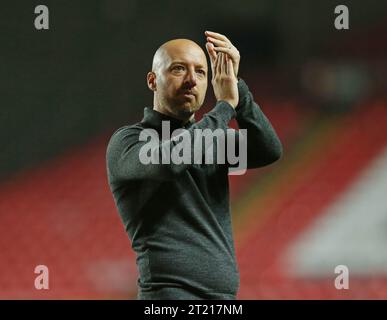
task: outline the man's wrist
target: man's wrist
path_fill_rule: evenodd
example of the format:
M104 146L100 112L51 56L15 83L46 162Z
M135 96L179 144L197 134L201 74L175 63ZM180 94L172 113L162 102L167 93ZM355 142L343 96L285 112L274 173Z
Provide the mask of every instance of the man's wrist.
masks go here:
M234 109L236 108L237 102L236 102L229 100L222 100L224 99L220 100L217 102L221 101L226 102L228 104Z
M236 116L236 112L235 109L228 101L224 100L218 100L215 107L214 107L213 111L217 113L221 113L226 120L227 122Z

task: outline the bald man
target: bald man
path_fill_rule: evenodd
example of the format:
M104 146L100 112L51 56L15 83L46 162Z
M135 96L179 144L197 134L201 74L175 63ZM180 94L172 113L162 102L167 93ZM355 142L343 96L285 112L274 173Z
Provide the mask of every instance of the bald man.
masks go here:
M239 128L247 131L247 169L262 167L278 160L282 153L282 145L269 121L255 102L246 84L238 75L240 56L238 51L228 38L218 33L206 31L206 48L210 59L212 78L211 82L217 104L197 122L194 116L203 104L208 84L208 67L206 55L199 45L189 39L177 39L166 42L155 53L151 70L147 75L147 86L154 92L153 107L144 109L144 116L141 122L120 128L112 135L107 148L107 169L109 185L121 218L137 256L138 278L138 299L235 299L239 288L239 273L236 262L230 214L228 172L232 164L227 161L220 163L194 163L166 161L144 163L141 159L141 151L146 142L140 137L145 130L153 130L160 138L150 153L159 155L171 151L180 139L162 136L162 129L166 122L171 130L184 129L183 135L193 138L195 130L229 130L229 120L236 118ZM188 143L190 150L195 151L195 143Z

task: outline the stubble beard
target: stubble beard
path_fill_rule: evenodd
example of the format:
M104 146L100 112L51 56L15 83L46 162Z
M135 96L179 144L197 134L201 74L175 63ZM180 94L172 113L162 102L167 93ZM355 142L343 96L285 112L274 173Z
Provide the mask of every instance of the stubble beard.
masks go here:
M190 118L189 117L201 108L201 105L199 104L195 101L182 101L177 99L172 101L171 100L168 110L179 118L182 119Z

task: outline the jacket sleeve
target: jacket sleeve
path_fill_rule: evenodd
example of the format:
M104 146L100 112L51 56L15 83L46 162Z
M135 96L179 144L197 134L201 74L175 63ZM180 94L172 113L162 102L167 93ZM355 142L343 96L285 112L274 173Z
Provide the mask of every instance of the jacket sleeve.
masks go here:
M205 114L201 120L191 126L182 133L168 140L159 141L147 150L153 160L160 160L147 163L140 161L141 150L148 142L140 140L141 127L125 127L118 130L112 135L107 148L106 156L107 168L109 180L138 180L142 179L163 180L171 180L190 167L194 163L193 159L188 163L183 163L177 164L173 161L161 163L160 158L162 154L169 153L170 159L173 148L182 139L184 141L191 140L190 149L191 155L198 154L194 152L195 145L194 140L195 134L194 129L207 129L214 130L218 129L227 130L229 122L236 115L236 111L230 104L225 101L218 101L214 108L209 112ZM202 157L206 151L203 147L201 151L197 156Z
M236 108L236 118L239 128L240 129L247 129L247 169L261 167L272 163L281 158L283 151L282 145L273 127L258 105L254 100L253 96L244 80L239 78L238 82L239 102Z

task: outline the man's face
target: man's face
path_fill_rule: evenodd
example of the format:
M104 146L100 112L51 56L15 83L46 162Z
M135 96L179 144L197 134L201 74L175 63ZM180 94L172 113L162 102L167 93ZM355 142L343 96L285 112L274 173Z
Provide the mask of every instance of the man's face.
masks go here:
M198 47L191 45L170 48L163 54L163 58L156 76L157 89L156 94L159 103L171 113L179 117L184 118L200 109L204 101L207 88L207 76L208 70L206 57L203 51Z

